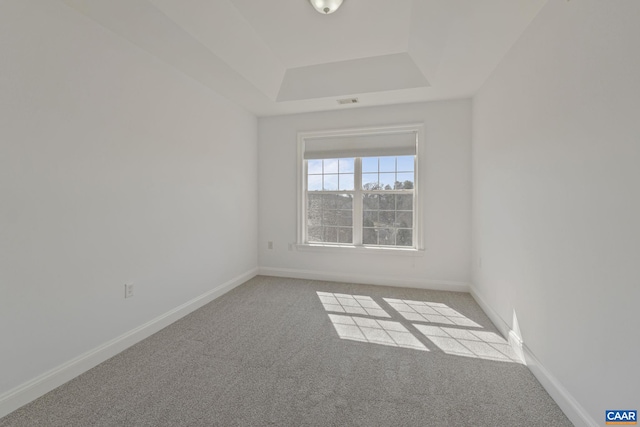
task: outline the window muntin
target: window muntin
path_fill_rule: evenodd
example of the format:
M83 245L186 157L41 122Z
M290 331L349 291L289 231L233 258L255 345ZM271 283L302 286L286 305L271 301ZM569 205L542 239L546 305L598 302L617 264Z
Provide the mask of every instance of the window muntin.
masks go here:
M366 157L362 158L362 190L389 190L414 189L414 166L415 156L385 156L383 157Z
M363 214L363 245L370 245L393 246L402 246L413 247L413 217L412 202L407 201L407 199L412 200L412 194L363 194L364 199L363 202L364 207Z
M415 247L414 204L415 155L404 156L385 156L306 160L306 243L341 244L371 246L402 247Z
M343 158L341 159L318 159L308 160L307 171L307 187L308 191L336 191L341 190L354 191L354 158Z
M307 219L307 234L309 242L315 242L353 244L353 194L327 193L324 192L316 194L310 192L308 196Z

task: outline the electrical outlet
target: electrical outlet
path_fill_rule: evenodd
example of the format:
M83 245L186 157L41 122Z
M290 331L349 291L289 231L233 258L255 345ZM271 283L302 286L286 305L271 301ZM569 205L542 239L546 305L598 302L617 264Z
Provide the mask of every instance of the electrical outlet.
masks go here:
M134 296L134 285L132 284L125 284L125 298L130 298Z
M269 250L273 250L273 241L268 241L268 242L267 246Z

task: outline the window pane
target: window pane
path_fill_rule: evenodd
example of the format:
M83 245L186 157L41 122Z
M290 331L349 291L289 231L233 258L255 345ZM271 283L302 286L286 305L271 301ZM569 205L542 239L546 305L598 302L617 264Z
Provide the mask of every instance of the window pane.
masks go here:
M368 190L374 190L378 189L378 174L367 174L363 173L362 177L363 189Z
M322 175L309 175L308 178L308 191L321 191L322 189Z
M379 221L378 219L379 213L378 211L365 211L363 214L363 226L366 227L373 227L377 225L378 225Z
M309 194L308 197L308 209L319 208L320 208L321 204L322 196L317 194Z
M324 242L331 243L337 243L338 241L338 228L336 227L325 227L324 234Z
M338 168L339 160L337 159L323 159L324 167L323 171L325 174L330 173L338 173Z
M322 160L308 160L308 174L322 174Z
M365 173L371 172L372 173L377 173L378 171L378 157L364 157L366 158L362 158L362 172Z
M338 210L326 210L322 212L322 225L327 226L337 226L337 214Z
M353 220L352 211L348 210L338 210L340 211L335 211L337 212L336 219L337 224L335 225L344 226L349 226L349 227L353 225Z
M395 245L395 234L396 230L392 228L378 228L376 230L378 234L378 245L386 245L391 246Z
M344 158L341 159L308 160L307 175L307 191L335 191L339 190L354 191L354 174L355 158Z
M308 204L307 219L307 224L309 227L318 226L322 225L322 210L321 206L320 201L316 199L312 199L310 195Z
M379 209L379 195L375 194L366 194L365 193L363 203L364 201L364 210L375 210Z
M397 205L397 209L400 210L412 210L413 208L413 195L411 194L403 194L401 195L396 195Z
M390 194L380 194L379 197L380 202L379 206L381 210L394 210L395 208L395 201L396 195Z
M412 230L408 229L399 229L397 232L396 241L396 245L399 246L412 246Z
M373 228L364 228L363 231L363 244L367 245L377 245L378 243L376 230Z
M320 201L320 207L324 210L331 209L335 209L336 207L336 195L334 194L318 194L318 198Z
M351 228L346 228L342 227L338 229L338 242L341 243L353 243L353 229Z
M412 173L398 173L397 176L397 180L400 185L396 188L401 189L413 189L414 187L414 174Z
M403 228L409 228L413 227L412 218L413 217L412 212L397 212L396 215L396 223L398 227Z
M397 158L397 171L400 172L413 172L414 170L414 156L400 156L398 157Z
M309 227L308 230L308 240L311 242L322 242L323 240L323 227Z
M343 159L339 159L339 172L342 173L353 173L354 171L354 165L355 159L353 158L345 158Z
M353 208L353 196L349 194L340 194L335 196L336 204L336 208L339 209L343 209L352 210Z
M307 221L307 238L309 242L322 243L353 243L353 195L349 194L308 194Z
M413 194L369 194L365 193L363 196L363 244L367 245L390 246L413 246L412 236L413 232L413 213L412 209L413 199Z
M339 190L348 191L353 191L354 189L354 174L339 174Z
M323 189L326 191L337 191L338 189L338 174L328 175L325 174L324 177Z
M396 170L396 158L395 156L393 157L380 157L380 163L379 161L380 167L380 172L395 172Z
M414 189L414 156L386 156L384 157L378 157L362 158L363 169L362 180L364 190L382 190L405 189ZM376 169L379 165L379 173L375 174Z
M389 190L390 190L394 189L395 183L395 173L380 173L379 176L379 181L380 189Z
M395 222L395 212L393 211L380 211L379 214L379 222L381 225L388 226L393 226Z

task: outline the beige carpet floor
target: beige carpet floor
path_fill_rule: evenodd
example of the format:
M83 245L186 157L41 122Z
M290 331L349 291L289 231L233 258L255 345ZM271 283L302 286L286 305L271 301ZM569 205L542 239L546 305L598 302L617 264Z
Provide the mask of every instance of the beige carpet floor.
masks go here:
M265 277L258 276L168 327L64 385L1 419L0 426L390 426L572 426L566 417L525 366L521 364L470 294Z

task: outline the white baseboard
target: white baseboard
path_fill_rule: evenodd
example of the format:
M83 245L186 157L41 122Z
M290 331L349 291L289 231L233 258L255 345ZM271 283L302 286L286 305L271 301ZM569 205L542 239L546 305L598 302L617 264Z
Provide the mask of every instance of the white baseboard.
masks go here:
M85 353L11 390L0 395L0 419L17 409L67 382L171 324L257 275L259 269L255 268L232 279L148 322Z
M355 274L336 273L323 271L260 267L259 270L259 275L302 279L353 283L413 288L462 292L469 292L469 283L451 281L410 279L384 276L370 276Z
M508 323L493 310L479 293L475 286L471 285L470 288L470 292L472 296L478 304L504 337L508 338L509 342L513 339L520 348L522 345L521 338L513 331ZM522 361L525 362L525 361L522 357Z
M547 370L526 345L524 345L524 353L527 365L531 371L545 389L563 411L568 418L575 426L596 427L602 424L597 423L587 412L553 375Z
M551 372L547 370L523 341L511 328L507 322L498 315L496 311L492 309L480 294L475 286L471 285L470 292L473 297L494 324L505 337L508 337L509 342L513 348L543 387L549 394L573 424L580 427L597 427L599 425L566 389Z

